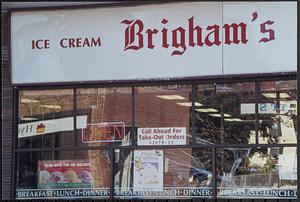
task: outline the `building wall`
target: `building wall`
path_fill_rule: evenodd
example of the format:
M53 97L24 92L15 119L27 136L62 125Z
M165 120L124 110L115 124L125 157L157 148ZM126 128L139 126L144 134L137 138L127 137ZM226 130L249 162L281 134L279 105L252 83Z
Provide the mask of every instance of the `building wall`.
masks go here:
M12 128L13 120L13 88L11 85L11 76L10 78L11 73L9 65L9 22L9 16L8 12L2 12L2 45L2 63L1 67L2 75L2 142L3 140L2 149L2 199L9 199L11 195L12 175L13 175L12 168L12 159L13 155L12 152L13 132Z

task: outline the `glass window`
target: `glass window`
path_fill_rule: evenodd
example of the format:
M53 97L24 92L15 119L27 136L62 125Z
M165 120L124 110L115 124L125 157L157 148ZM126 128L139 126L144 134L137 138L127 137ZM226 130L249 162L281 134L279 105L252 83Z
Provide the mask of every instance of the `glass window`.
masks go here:
M105 198L109 197L110 176L110 163L109 152L105 150L87 150L85 151L71 151L49 152L28 152L18 153L17 166L17 173L16 196L17 199L75 199L82 198Z
M221 123L221 98L216 90L216 85L212 84L203 84L197 86L197 89L195 97L195 127L196 135L195 139L197 144L213 144L221 142L221 136L222 132Z
M259 148L226 148L217 150L217 166L216 170L217 174L217 192L219 198L252 198L273 198L296 199L297 195L297 152L296 147L263 147Z
M115 150L115 198L120 198L124 199L133 198L145 199L149 198L170 199L191 198L195 197L200 198L212 198L212 154L210 149L174 148L175 149L140 150L142 149L132 150L124 150L126 149Z
M214 170L216 174L217 198L258 198L295 199L297 195L297 157L296 153L297 133L297 80L284 81L247 82L213 83L193 85L172 85L133 87L89 88L19 91L18 110L18 147L16 153L16 199L70 199L79 198L96 199L109 198L111 193L116 199L174 199L213 198ZM245 146L256 142L257 130L260 144L272 144L259 147ZM195 136L195 144L189 148L174 146L192 144L192 130ZM279 146L275 144L292 143L296 146ZM121 147L132 145L136 143L137 147ZM162 148L162 144L172 146ZM216 156L212 150L216 146ZM113 155L115 162L110 162ZM214 168L213 159L217 160ZM145 145L154 147L146 149ZM109 192L114 187L114 193ZM106 148L114 146L112 150ZM62 147L68 148L60 151Z
M292 80L290 81L273 81L261 82L260 88L259 99L259 143L268 144L283 143L298 143L296 138L297 134L297 80Z
M195 115L196 137L196 143L203 144L246 144L255 143L255 90L254 83L248 82L242 83L211 84L197 85L197 93L195 101ZM249 106L254 109L249 113L246 108Z
M219 88L217 84L217 92L220 94L222 102L221 107L224 114L221 121L221 125L223 128L223 133L221 136L221 143L230 144L256 144L255 125L255 84L252 82L245 82L243 83L232 83L221 85Z
M136 110L135 112L137 132L137 145L183 145L189 143L191 140L191 120L190 122L191 114L191 86L187 85L168 85L164 86L136 87L136 98L135 102Z
M96 88L78 89L76 99L77 117L83 116L88 118L84 119L77 119L77 142L79 146L106 146L111 144L124 145L130 145L132 137L131 132L132 125L131 124L131 88L126 87L114 88Z
M20 91L19 96L19 103L18 116L19 120L18 127L18 138L19 148L44 148L59 147L72 146L74 141L73 131L74 129L73 94L73 90L66 89L68 90L42 90Z

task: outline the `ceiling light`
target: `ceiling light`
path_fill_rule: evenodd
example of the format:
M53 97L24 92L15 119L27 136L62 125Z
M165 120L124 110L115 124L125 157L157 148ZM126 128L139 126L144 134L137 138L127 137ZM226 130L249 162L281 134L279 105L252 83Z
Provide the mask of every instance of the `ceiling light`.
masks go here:
M186 106L191 107L192 105L192 103L190 102L182 102L178 103L175 103L181 106ZM203 106L203 104L196 102L195 101L195 106L198 107L199 106Z
M166 100L182 100L186 98L179 95L157 95L156 97Z
M42 107L52 109L61 109L61 106L55 105L39 105Z
M268 98L276 98L276 93L262 93L262 95ZM280 98L289 98L290 96L286 93L280 93L279 97L280 95Z
M240 122L244 120L237 118L226 118L228 119L224 119L224 121L236 122Z
M24 121L31 121L38 120L38 118L28 117L21 117L20 119Z
M202 112L206 112L204 113L211 112L218 112L218 110L211 108L202 108L198 109L195 109L195 111Z
M221 114L207 114L214 117L221 117ZM232 116L228 114L224 114L224 117L229 117Z
M28 99L26 98L22 98L21 101L21 103L35 103L40 102L38 100Z

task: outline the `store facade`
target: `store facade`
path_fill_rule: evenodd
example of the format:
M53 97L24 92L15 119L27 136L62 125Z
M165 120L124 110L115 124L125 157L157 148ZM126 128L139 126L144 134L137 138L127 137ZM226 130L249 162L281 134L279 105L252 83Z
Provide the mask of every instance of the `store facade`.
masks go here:
M21 199L214 199L297 199L297 126L299 122L297 115L298 100L297 81L297 2L179 2L177 3L115 4L81 7L11 10L9 19L10 57L8 68L13 100L7 110L12 110L11 132L4 132L4 138L11 135L11 164L10 188L10 198Z

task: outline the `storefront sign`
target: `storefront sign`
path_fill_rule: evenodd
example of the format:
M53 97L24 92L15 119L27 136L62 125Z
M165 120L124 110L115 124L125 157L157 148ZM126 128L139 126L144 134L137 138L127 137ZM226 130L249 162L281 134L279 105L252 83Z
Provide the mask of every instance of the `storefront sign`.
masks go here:
M69 188L89 188L93 187L94 179L93 180L92 170L91 165L92 167L92 160L56 160L54 161L38 161L38 188L42 189Z
M145 190L133 191L133 188L119 189L115 189L114 193L115 193L114 197L117 198L129 199L136 198L144 199L151 198L162 198L166 199L175 198L212 198L212 188L190 187L165 187L162 191ZM47 198L58 199L87 198L98 198L109 197L109 189L99 188L80 188L76 189L75 188L71 189L16 189L16 199L43 199ZM267 199L265 198L274 199L297 199L297 190L295 189L264 188L223 188L217 190L218 197L223 198L260 198Z
M138 131L138 145L185 145L186 143L186 128L184 127L165 127L161 128L139 128Z
M296 199L297 197L297 189L295 188L286 189L282 188L283 189L277 188L238 188L234 187L236 188L218 188L218 196L224 198L265 198L263 199L270 198L285 198Z
M134 150L134 172L133 181L134 191L141 191L146 190L159 191L163 190L163 150Z
M68 199L89 198L108 198L110 193L108 188L62 188L60 189L17 189L16 192L16 199L64 199L64 200Z
M100 122L102 123L98 123L86 124L82 129L82 141L83 143L104 142L119 142L124 140L125 136L125 123L123 122Z
M115 194L117 198L147 198L168 198L166 199L175 198L212 198L212 189L206 187L200 188L202 187L164 187L164 189L160 191L152 191L151 189L147 189L136 191L129 189L115 189ZM218 188L217 191L218 197L223 198L282 198L297 199L297 190L295 189L265 188Z
M115 194L116 198L165 198L169 199L172 198L185 198L190 197L205 198L209 198L212 196L212 192L211 188L191 187L165 187L161 190L154 190L145 188L142 190L124 189L115 189Z
M123 80L148 79L162 79L234 74L289 72L297 71L297 2L181 2L175 3L143 5L131 7L118 7L68 10L36 11L16 11L12 13L11 25L12 63L12 84L28 83Z
M63 118L55 119L40 121L18 124L18 138L24 138L29 137L46 134L59 132L70 131L74 130L74 117L66 117L68 118ZM83 125L87 123L87 116L85 115L83 116L77 116L77 124L78 128Z

